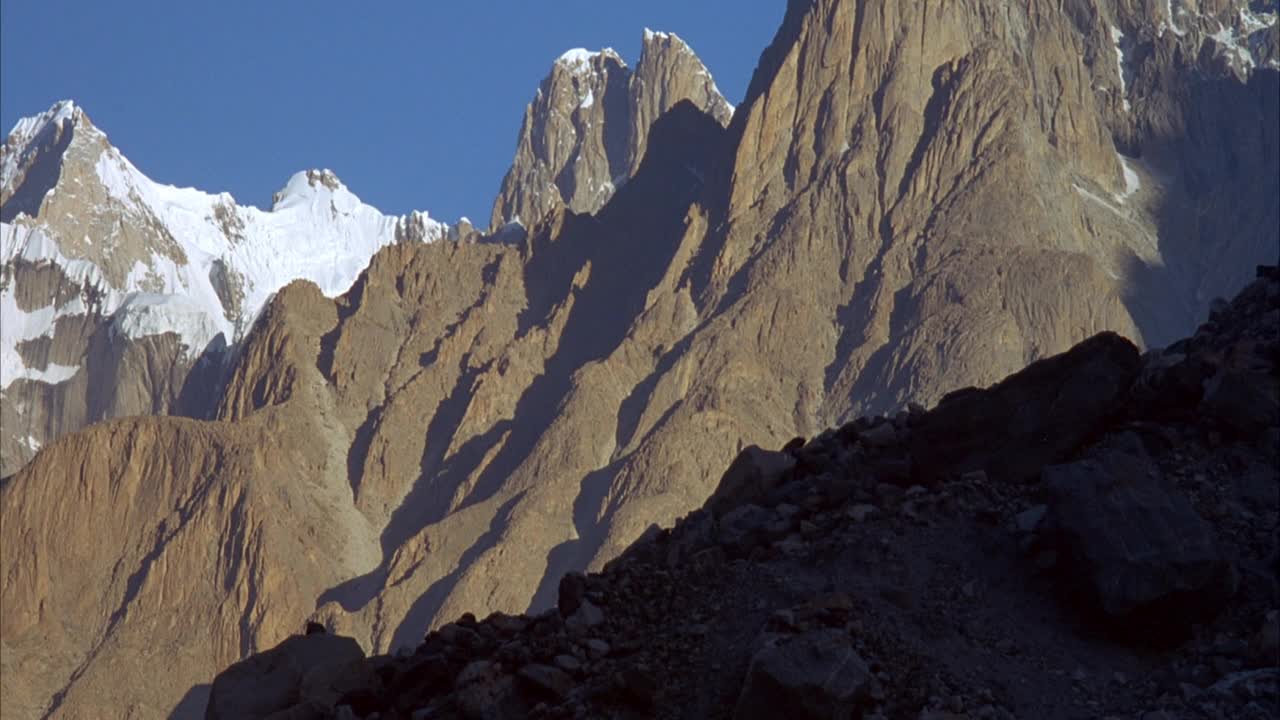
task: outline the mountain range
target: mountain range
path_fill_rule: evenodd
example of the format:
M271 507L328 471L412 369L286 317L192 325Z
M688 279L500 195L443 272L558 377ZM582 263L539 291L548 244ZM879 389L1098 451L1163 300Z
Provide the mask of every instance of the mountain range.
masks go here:
M1276 263L1280 205L1280 59L1275 8L1256 3L1054 2L794 0L736 109L725 100L692 50L674 34L646 32L634 71L612 51L570 51L555 61L528 108L487 229L438 223L424 213L391 218L362 203L329 171L297 173L265 210L147 180L71 102L16 125L0 155L0 308L4 311L0 489L0 626L5 708L21 717L95 717L104 705L138 717L199 714L215 672L287 637L306 619L353 638L368 652L392 652L464 613L537 611L552 604L565 571L601 568L640 537L700 506L743 447L775 447L857 418L934 405L956 388L985 386L1105 330L1157 348L1190 333L1218 298L1234 295L1263 263ZM909 480L928 469L908 464L896 470Z

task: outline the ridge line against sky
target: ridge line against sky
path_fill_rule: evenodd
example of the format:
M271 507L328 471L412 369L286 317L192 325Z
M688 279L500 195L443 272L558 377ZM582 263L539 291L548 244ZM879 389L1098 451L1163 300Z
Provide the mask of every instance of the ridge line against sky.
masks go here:
M557 56L572 47L614 47L634 69L644 27L679 34L703 60L730 103L740 103L760 53L773 37L785 9L784 0L617 3L504 1L481 3L393 2L361 4L302 0L234 0L213 4L126 0L106 4L79 0L0 0L0 125L6 134L19 118L39 114L61 99L73 99L143 173L160 183L231 193L240 204L264 207L295 171L329 167L361 200L390 214L421 210L450 223L465 215L483 225L514 152L524 108Z

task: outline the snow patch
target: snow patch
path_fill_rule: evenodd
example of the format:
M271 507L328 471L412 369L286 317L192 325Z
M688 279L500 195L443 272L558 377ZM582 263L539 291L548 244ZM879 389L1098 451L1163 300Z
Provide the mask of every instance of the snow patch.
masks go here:
M1166 19L1161 21L1158 27L1158 35L1162 37L1166 29L1171 31L1177 36L1181 37L1185 35L1185 31L1177 27L1174 18L1174 11L1172 5L1172 0L1164 0Z
M579 108L586 109L592 107L594 103L594 95L592 89L588 87L585 95L581 100L579 104Z
M75 374L77 367L50 364L43 370L27 368L17 348L22 343L42 337L50 337L59 318L81 315L86 312L85 302L77 296L57 307L51 305L29 311L22 310L18 305L12 281L0 291L0 391L19 379L31 379L54 383L65 381ZM31 262L45 262L42 255L52 249L56 254L56 245L38 229L0 224L0 264L8 264L13 260L25 260ZM70 277L100 277L96 267L83 261L68 261L62 271Z
M1125 185L1125 190L1121 193L1114 196L1118 203L1123 204L1135 193L1141 188L1141 184L1139 176L1133 167L1131 160L1118 152L1116 154L1122 168Z
M607 47L597 51L589 51L584 48L575 48L568 50L556 59L556 64L580 75L591 70L591 61L598 56L609 57L625 67L625 63L613 48Z
M1256 64L1252 54L1247 46L1247 37L1245 43L1241 44L1241 38L1237 37L1235 29L1227 26L1220 26L1220 30L1211 36L1222 48L1225 53L1239 63L1245 70L1254 68Z
M1245 30L1246 34L1251 34L1259 30L1264 30L1269 28L1277 22L1278 12L1266 13L1254 13L1246 6L1239 9L1239 15L1241 23Z
M56 103L47 111L39 115L19 119L6 136L6 141L12 141L16 144L25 144L32 137L38 134L48 125L60 126L65 122L75 118L77 107L72 100L63 100Z
M179 334L180 342L187 348L187 357L195 357L202 353L222 332L217 322L208 315L207 309L192 299L182 295L168 295L153 293L134 293L129 296L113 315L112 330L133 340L171 332Z
M1123 107L1126 112L1131 111L1132 107L1127 94L1127 77L1131 72L1126 64L1122 44L1126 36L1116 26L1110 25L1110 34L1117 59L1117 67L1119 83L1119 89Z
M16 375L4 377L5 387L19 379L23 379L46 383L52 385L56 385L71 379L79 371L79 366L67 366L49 362L45 369L24 368Z
M589 51L584 48L572 48L560 55L556 62L567 65L575 65L589 62L597 53Z
M1103 198L1076 183L1072 183L1072 187L1078 194L1106 208L1116 215L1124 219L1129 220L1128 216L1119 208L1114 205Z

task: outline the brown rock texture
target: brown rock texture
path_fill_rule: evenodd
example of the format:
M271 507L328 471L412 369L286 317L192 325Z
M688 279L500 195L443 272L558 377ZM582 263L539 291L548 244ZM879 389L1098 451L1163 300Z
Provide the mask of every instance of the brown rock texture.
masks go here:
M911 400L931 407L954 387L988 387L1015 371L1106 330L1152 347L1189 332L1215 294L1230 294L1275 247L1278 74L1258 67L1243 80L1194 50L1204 33L1159 31L1158 3L1119 13L1107 2L1054 3L794 1L728 126L689 99L675 103L650 127L636 171L588 216L563 198L542 208L527 232L383 248L351 290L333 301L308 282L282 289L243 342L211 423L134 420L98 425L54 443L4 485L2 542L25 551L0 558L6 604L6 681L34 713L87 714L100 693L164 714L183 698L180 681L206 682L239 652L268 647L311 618L379 653L418 643L426 630L464 614L549 608L564 571L600 568L647 531L701 506L739 450L753 444L770 449L857 416L894 412ZM575 199L582 179L628 167L629 133L580 135L563 116L544 128L531 109L512 173L553 183L568 167ZM171 685L106 684L111 665L98 647L152 648L146 667L169 669ZM602 53L585 60L595 106L630 96L614 58ZM82 574L112 588L135 574L139 594L51 599L41 576L71 588ZM1127 111L1118 98L1111 22L1133 40ZM160 520L188 501L192 546L158 542ZM540 202L520 178L495 212L495 224ZM581 111L571 72L561 67L543 88ZM160 598L194 576L201 598L181 604L182 623ZM260 518L262 544L242 551L243 537L226 518ZM172 501L111 490L135 474ZM244 556L244 574L216 585L225 552ZM97 549L72 568L70 555L96 538L136 538ZM879 471L899 481L912 475L901 459L885 455ZM85 629L41 646L33 638L58 636L70 616ZM47 524L60 519L82 534L65 543ZM145 431L159 439L131 445L112 438Z
M1065 428L1061 441L1023 456L1030 480L1000 473L1003 457L988 457L979 470L960 455L935 484L901 487L888 465L920 461L918 435L939 422L970 420L949 403L892 419L863 417L772 452L749 446L729 468L706 507L645 535L597 573L563 575L555 606L539 613L462 615L432 632L412 650L339 665L356 655L349 637L292 638L219 674L207 717L221 719L223 701L292 713L385 718L609 718L619 720L896 717L941 720L960 718L1213 718L1270 719L1280 693L1274 577L1260 568L1277 552L1274 515L1280 412L1246 430L1236 425L1237 411L1202 412L1197 397L1168 392L1181 373L1219 364L1257 367L1248 389L1274 393L1280 368L1280 273L1272 265L1192 337L1141 358L1141 372L1120 379L1123 413L1080 413L1078 407L1107 405L1117 394L1113 383L1096 382L1099 368L1122 367L1136 359L1125 341L1103 333L968 397L998 405L1015 388L1039 388L1046 398L1070 387L1078 409L1062 418L1052 404L1022 409L1025 426ZM342 668L342 692L320 698L287 658L317 638L309 663ZM991 425L980 402L971 419L991 445L1016 453L1025 427ZM743 468L771 465L785 455L791 466L771 483L743 482ZM1166 403L1142 401L1154 390Z

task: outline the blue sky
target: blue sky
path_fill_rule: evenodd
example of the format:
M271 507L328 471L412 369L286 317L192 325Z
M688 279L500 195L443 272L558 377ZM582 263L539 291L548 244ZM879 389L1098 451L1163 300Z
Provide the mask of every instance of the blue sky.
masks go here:
M389 213L421 208L448 222L466 214L482 226L514 149L523 109L555 57L570 47L613 47L634 67L644 26L676 32L696 50L731 103L741 101L756 61L781 21L785 0L511 1L334 2L311 0L227 0L211 3L129 0L0 0L0 124L6 134L18 118L39 113L63 97L75 100L134 164L156 181L233 194L240 203L264 206L294 171L329 166L363 200Z

